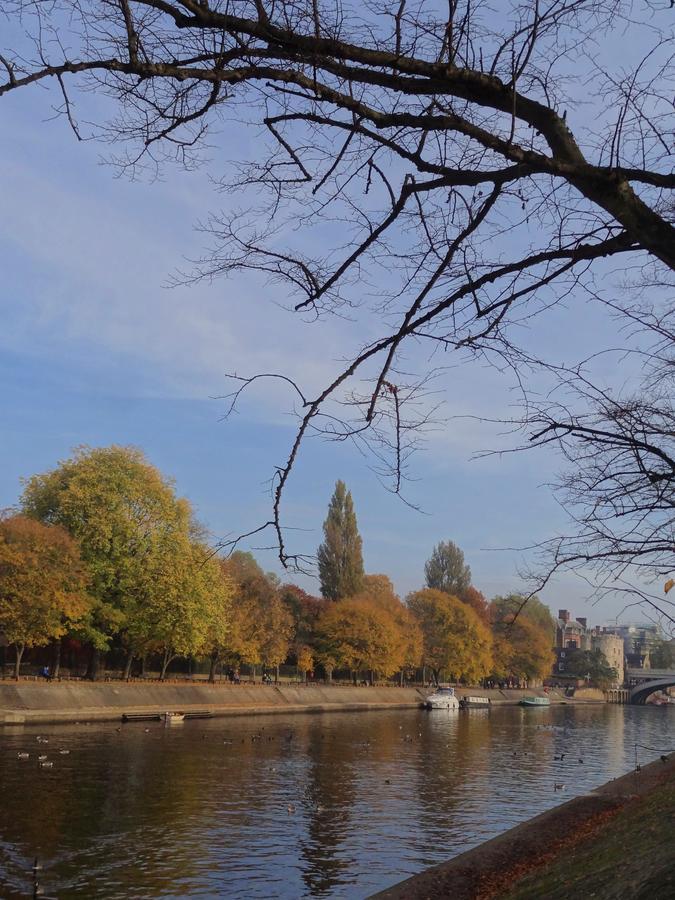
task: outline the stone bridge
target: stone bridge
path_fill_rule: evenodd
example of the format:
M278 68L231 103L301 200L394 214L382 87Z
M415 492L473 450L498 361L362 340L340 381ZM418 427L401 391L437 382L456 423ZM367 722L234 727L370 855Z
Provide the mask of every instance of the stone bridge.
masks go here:
M626 681L630 688L630 703L640 705L645 703L649 695L657 691L664 690L669 687L675 687L675 670L641 669L627 669L625 675Z

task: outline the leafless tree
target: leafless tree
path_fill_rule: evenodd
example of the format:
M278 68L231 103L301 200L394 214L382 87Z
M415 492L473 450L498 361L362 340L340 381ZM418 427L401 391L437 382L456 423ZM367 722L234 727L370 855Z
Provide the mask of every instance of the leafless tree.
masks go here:
M258 127L253 159L237 161L236 176L222 179L222 189L242 190L247 212L209 220L211 249L187 279L251 269L267 274L278 294L302 318L371 313L380 337L345 351L345 366L323 390L309 397L293 382L298 404L298 432L285 462L276 470L271 521L283 564L294 562L285 545L280 509L282 495L303 440L313 432L366 442L385 466L397 492L416 436L430 414L425 393L436 349L449 350L462 358L479 355L517 368L522 360L513 329L572 294L601 295L604 259L648 269L653 280L675 267L675 233L666 201L675 184L672 168L672 2L666 0L238 0L5 0L3 7L14 39L0 53L0 95L52 81L61 93L59 108L79 139L86 136L77 115L76 84L113 102L114 115L91 133L118 148L115 163L132 171L173 161L190 166L217 140L222 123ZM405 354L422 345L430 347L428 369L411 372ZM633 425L616 411L616 435Z
M668 598L675 564L675 311L672 307L659 316L634 306L630 311L633 320L658 340L637 350L612 354L618 366L640 369L639 390L601 388L591 379L592 359L574 369L554 369L554 386L543 396L525 396L525 411L520 421L510 422L526 433L526 440L517 450L554 445L566 463L563 474L551 485L570 517L570 531L541 541L535 548L538 564L528 573L534 590L540 590L555 573L572 570L587 582L595 598L607 593L625 597L625 606L639 604L643 611L666 625L671 632L675 629L675 603Z

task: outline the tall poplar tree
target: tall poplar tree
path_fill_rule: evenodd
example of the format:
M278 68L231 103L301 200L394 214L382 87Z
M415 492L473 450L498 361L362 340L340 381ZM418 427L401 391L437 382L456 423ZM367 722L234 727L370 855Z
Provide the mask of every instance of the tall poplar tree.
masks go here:
M338 480L330 502L327 516L323 526L324 540L318 550L318 563L322 595L327 599L336 600L355 595L361 588L364 575L362 551L362 540L359 534L351 495L343 481Z

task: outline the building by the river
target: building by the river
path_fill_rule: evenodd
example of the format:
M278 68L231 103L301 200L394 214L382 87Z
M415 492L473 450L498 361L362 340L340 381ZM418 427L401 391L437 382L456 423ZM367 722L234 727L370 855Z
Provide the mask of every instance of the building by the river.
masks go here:
M585 617L573 618L569 610L561 609L558 613L556 628L555 662L553 676L566 680L571 677L568 673L568 665L572 654L579 650L600 650L606 658L610 666L616 670L618 683L623 684L625 667L624 654L625 643L622 637L604 626L589 628Z
M605 630L604 627L599 626L591 630L590 637L590 649L594 650L598 649L602 652L607 660L609 665L617 671L618 678L617 680L619 684L623 684L625 677L625 665L624 642L621 637Z
M643 668L647 669L651 668L650 655L651 651L661 643L663 636L661 630L657 624L649 624L603 625L603 632L615 635L623 641L626 665L631 668Z

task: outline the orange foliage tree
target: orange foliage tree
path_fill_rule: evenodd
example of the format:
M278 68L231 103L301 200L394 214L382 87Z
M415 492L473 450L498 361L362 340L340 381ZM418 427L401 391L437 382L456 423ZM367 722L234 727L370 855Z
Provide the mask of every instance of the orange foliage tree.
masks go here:
M92 600L87 591L89 576L82 562L78 545L60 526L47 526L23 515L13 515L0 519L0 631L15 649L15 678L19 677L21 661L25 648L45 645L60 638L71 628L84 621L92 608Z
M399 670L404 664L404 644L396 618L385 606L366 594L359 595L330 604L319 617L316 628L317 657L327 670L329 679L334 668L347 668L354 673L366 671L388 676Z

